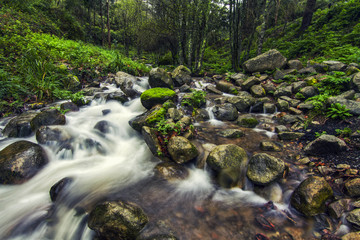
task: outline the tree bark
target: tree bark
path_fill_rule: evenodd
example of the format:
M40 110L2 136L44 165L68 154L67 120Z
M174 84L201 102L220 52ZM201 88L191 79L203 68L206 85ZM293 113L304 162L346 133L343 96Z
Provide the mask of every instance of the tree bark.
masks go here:
M107 21L108 37L108 48L111 49L111 39L110 24L110 14L109 9L110 7L109 0L107 0L106 5L107 3Z
M300 35L310 26L312 19L313 14L315 10L316 4L316 0L307 0L307 1L304 13L303 15L302 24L299 30L299 35Z

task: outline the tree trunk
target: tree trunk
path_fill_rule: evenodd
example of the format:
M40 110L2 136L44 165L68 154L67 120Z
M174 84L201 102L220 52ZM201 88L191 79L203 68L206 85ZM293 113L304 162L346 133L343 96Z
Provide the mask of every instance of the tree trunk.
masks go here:
M106 5L107 3L107 21L108 37L108 48L111 49L111 39L110 24L110 16L109 9L110 7L109 0L107 0Z
M104 26L103 11L103 4L102 0L100 0L100 9L101 25L101 30L102 46L106 45L105 44L105 39Z
M316 4L316 0L307 0L307 1L304 13L303 15L302 24L299 30L299 35L300 35L310 26L312 19L313 14L315 10Z

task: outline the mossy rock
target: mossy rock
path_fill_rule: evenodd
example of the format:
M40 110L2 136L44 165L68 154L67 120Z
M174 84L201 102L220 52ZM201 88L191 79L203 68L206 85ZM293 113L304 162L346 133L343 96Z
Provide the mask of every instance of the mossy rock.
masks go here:
M145 108L150 109L154 106L158 104L162 104L166 102L168 100L174 100L176 96L176 93L172 90L168 88L154 88L146 90L142 93L140 98L142 104Z
M238 146L233 144L226 144L224 145L220 145L214 148L210 153L206 160L210 167L214 170L218 172L225 169L229 168L233 168L240 169L246 165L248 159L245 150Z
M242 127L248 128L252 128L256 127L259 123L258 120L250 115L243 115L239 117L237 121L237 124Z
M129 121L129 125L134 129L139 132L141 132L143 126L155 127L153 126L157 125L155 124L164 118L167 111L160 105L158 105L144 113L133 118Z

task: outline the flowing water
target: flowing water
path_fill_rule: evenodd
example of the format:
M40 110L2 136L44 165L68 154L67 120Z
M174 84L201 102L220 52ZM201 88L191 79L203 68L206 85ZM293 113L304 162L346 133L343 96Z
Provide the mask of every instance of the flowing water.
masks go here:
M102 201L119 199L133 201L143 208L149 217L150 221L141 234L146 237L155 234L172 234L181 239L253 239L258 232L279 238L290 231L294 239L307 239L312 224L292 216L293 223L285 214L291 212L288 207L289 195L297 181L275 186L273 191L281 196L276 209L265 210L261 207L269 200L254 193L251 183L243 190L239 188L223 189L216 185L211 178L212 174L207 168L200 169L188 164L190 174L186 180L168 182L154 176L154 168L158 161L154 158L140 135L128 125L127 121L145 111L138 98L123 105L116 102L108 102L98 99L89 106L84 107L78 112L66 113L67 125L59 127L72 136L71 148L63 148L55 143L44 146L49 156L50 163L30 180L20 185L0 185L0 239L57 239L62 240L83 239L93 239L95 233L87 227L87 215L96 204ZM199 135L199 142L223 143L227 140L214 138L218 129L228 127L223 124L210 125L216 120L198 124L210 133L208 135ZM71 182L54 204L50 201L49 190L54 184L65 178L72 178ZM267 231L256 225L256 218L260 213L277 223L275 231ZM103 134L94 129L95 124L104 120L110 123L110 132ZM235 142L250 152L258 148L248 139ZM258 130L247 133L248 138L265 139L271 137ZM0 143L1 149L20 139L3 139ZM146 89L146 84L142 80L138 85L138 90ZM35 137L30 137L25 140L36 142ZM110 113L104 115L102 110L110 110ZM119 91L110 86L108 91Z

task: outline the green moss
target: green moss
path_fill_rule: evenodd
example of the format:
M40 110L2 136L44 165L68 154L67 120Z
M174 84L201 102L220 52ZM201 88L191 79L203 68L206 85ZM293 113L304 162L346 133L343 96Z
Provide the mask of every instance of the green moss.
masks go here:
M141 101L145 101L152 98L160 98L169 97L173 97L177 94L172 90L167 88L151 88L142 93L140 99L141 97Z
M154 125L159 122L163 119L164 119L166 113L166 109L164 108L160 108L160 109L153 112L147 117L146 122L150 125Z
M238 121L238 125L242 126L243 127L249 128L253 128L259 123L257 119L256 118L248 117L250 118L245 117L247 118L243 118Z
M172 100L167 100L163 105L163 109L164 107L167 111L169 108L175 108L176 106Z

